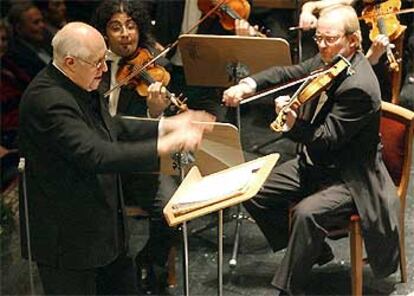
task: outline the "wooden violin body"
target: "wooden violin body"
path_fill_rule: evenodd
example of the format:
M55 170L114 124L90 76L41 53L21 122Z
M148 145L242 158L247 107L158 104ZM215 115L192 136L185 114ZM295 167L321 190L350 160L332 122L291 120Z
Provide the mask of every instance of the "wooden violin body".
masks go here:
M217 10L216 9L215 15L219 17L221 26L225 29L230 31L235 29L234 20L239 19L248 19L250 12L250 5L247 0L198 0L198 6L200 10L204 13L206 13L214 8L220 1L223 2Z
M406 28L405 26L402 26L396 16L396 14L400 11L401 5L401 0L389 0L379 4L371 4L366 6L362 12L361 18L371 27L369 37L371 41L375 40L380 33L388 37L391 42L399 38ZM389 64L391 70L397 72L399 71L399 66L397 61L392 51L390 46L388 45L386 51Z
M292 108L296 109L307 102L321 94L324 91L330 86L336 77L345 70L349 68L350 64L348 60L340 56L339 60L327 70L322 71L320 75L305 81L299 88L289 101L287 105L284 106L270 126L273 131L278 132L282 132L284 126L286 122L286 114L288 109ZM350 71L347 72L351 73Z
M134 87L138 94L144 97L148 96L148 86L155 82L161 82L163 86L167 86L171 78L169 72L164 67L154 64L149 66L144 70L138 72L138 75L128 80L128 85ZM122 81L129 77L131 73L135 72L152 60L153 58L148 49L139 48L136 55L131 59L125 62L120 66L116 75L117 81ZM166 96L171 102L175 106L180 110L177 111L184 111L188 109L185 103L178 98L166 88Z
M137 76L130 80L128 84L134 86L139 95L146 97L148 94L148 86L156 81L160 82L165 86L167 86L170 80L170 75L166 69L159 65L152 65L145 70L140 72ZM121 81L127 77L135 68L140 68L152 59L151 53L146 49L140 48L137 55L132 59L126 61L120 66L116 75L117 81Z

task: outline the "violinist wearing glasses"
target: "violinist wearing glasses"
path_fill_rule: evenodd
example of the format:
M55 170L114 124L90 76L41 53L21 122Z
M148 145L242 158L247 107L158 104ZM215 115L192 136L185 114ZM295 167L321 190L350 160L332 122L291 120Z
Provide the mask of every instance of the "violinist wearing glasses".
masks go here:
M93 24L103 35L110 51L108 65L108 72L103 74L103 80L100 86L100 92L105 93L131 72L134 66L138 67L142 66L151 59L155 52L156 43L149 33L150 23L144 5L139 1L128 1L108 0L101 3L97 9L92 20ZM164 190L170 192L169 183L165 184L164 178L154 174L133 173L121 175L124 196L126 205L138 205L150 213L150 236L146 245L136 257L138 283L142 289L155 294L162 293L158 286L166 287L166 266L168 252L173 244L176 230L168 227L163 218L163 205L170 196L165 196L157 193L160 187L160 177ZM169 63L164 59L160 59L155 67L148 68L145 76L137 76L127 85L112 91L107 99L109 112L113 116L117 114L132 116L157 118L161 116L170 104L167 87L170 76L163 66ZM155 265L161 270L156 276L154 271Z
M335 78L330 87L318 97L299 107L293 104L286 107L291 99L285 95L275 100L276 112L285 112L284 135L299 143L297 157L274 168L263 189L252 199L243 204L254 218L274 251L288 248L273 279L272 283L282 295L295 295L304 293L311 268L315 264L322 265L333 259L332 251L325 240L327 232L334 227L345 227L348 223L350 214L357 212L362 220L362 229L369 262L376 276L382 277L393 273L398 265L399 240L398 227L398 200L394 186L382 160L379 132L381 97L378 81L368 61L361 51L361 37L358 19L354 9L349 6L335 6L322 11L317 22L315 38L319 52L316 56L298 65L282 67L274 67L244 79L223 93L223 102L229 106L236 106L246 97L269 86L303 77L326 64L336 63L336 57L339 53L350 62L350 68ZM288 211L293 208L290 231L288 236Z

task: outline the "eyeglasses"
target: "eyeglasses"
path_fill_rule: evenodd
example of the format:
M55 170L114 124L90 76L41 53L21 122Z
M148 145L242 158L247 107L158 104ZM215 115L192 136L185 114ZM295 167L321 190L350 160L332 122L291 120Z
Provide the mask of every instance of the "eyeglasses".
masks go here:
M102 68L107 60L108 60L109 51L107 50L106 49L104 56L96 62L91 62L87 60L80 57L74 57L72 58L76 58L89 65L95 68L96 68L96 70L102 69Z
M318 44L321 44L323 40L324 41L326 45L333 45L341 38L345 36L345 34L341 35L333 36L325 36L316 34L316 35L313 36L313 40Z
M132 32L137 30L137 24L132 20L130 20L125 23L122 23L118 21L114 21L109 23L107 27L108 29L114 33L118 33L122 32L125 27L126 32L127 31Z

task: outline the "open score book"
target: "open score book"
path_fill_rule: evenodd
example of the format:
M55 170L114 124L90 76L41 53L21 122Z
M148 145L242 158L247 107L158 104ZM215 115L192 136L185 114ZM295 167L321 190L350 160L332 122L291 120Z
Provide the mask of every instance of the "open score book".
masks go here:
M256 162L249 165L232 169L225 172L221 172L209 175L201 179L200 181L190 185L186 193L180 196L179 198L172 207L173 213L176 215L184 214L192 211L221 201L230 198L243 194L247 191L255 173L263 166L264 161Z

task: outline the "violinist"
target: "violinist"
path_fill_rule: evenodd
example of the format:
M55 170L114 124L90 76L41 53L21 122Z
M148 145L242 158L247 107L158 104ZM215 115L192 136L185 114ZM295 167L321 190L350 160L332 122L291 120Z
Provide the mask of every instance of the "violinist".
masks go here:
M286 248L286 252L272 282L281 295L304 294L310 270L314 264L322 265L333 259L333 254L325 239L328 231L336 227L344 227L348 224L350 214L357 212L361 216L364 238L369 262L376 276L386 276L394 272L398 266L399 235L397 227L398 201L394 185L381 158L379 130L381 107L381 96L378 81L368 61L361 51L361 36L358 18L353 8L349 6L336 6L324 10L318 19L314 38L319 50L317 55L301 64L283 67L273 67L247 78L224 92L223 102L230 106L236 106L247 96L257 91L275 84L299 78L311 73L322 65L334 62L336 55L340 54L350 62L352 71L345 71L334 80L332 85L321 95L298 108L293 105L290 109L285 110L286 118L283 135L297 142L299 147L296 157L275 167L261 191L244 205L256 221L274 251ZM275 99L277 113L285 106L291 98L284 96ZM289 209L293 209L290 232L288 231ZM379 206L383 211L377 212L374 206Z
M167 186L160 176L153 174L141 174L135 173L121 175L124 196L126 205L139 205L150 213L150 236L145 247L136 255L138 285L145 292L156 294L163 293L162 289L166 288L166 268L167 256L176 235L176 230L167 226L162 213L163 206L171 196L162 195L157 193L161 186ZM109 57L108 72L104 74L100 89L102 93L106 92L110 87L117 83L117 73L120 68L141 53L145 52L154 52L155 43L150 34L150 25L145 8L141 1L128 1L108 0L102 2L97 9L93 19L94 25L103 35L111 52ZM170 102L166 99L166 87L159 82L155 82L147 87L148 96L144 97L139 94L135 87L125 86L112 92L109 97L108 103L109 111L112 116L116 114L143 117L160 117ZM167 187L160 192L171 191ZM158 274L154 274L155 269L159 270ZM162 183L160 186L159 177Z
M305 30L308 30L315 27L316 19L316 14L325 8L336 4L352 5L360 13L358 13L367 25L362 26L362 33L365 41L362 48L366 49L366 55L370 62L380 82L382 97L385 100L398 103L398 97L401 81L401 72L399 58L402 57L403 49L403 41L405 26L401 25L398 19L393 14L385 15L384 22L384 28L394 28L388 32L382 32L379 29L378 18L370 17L368 8L373 7L374 4L379 6L380 12L388 6L394 9L399 9L401 4L399 0L380 1L368 0L325 0L321 1L309 1L304 4L300 15L299 26Z
M164 47L176 41L180 35L188 31L201 18L209 12L203 8L214 7L214 4L222 0L212 0L209 5L209 0L202 0L198 1L192 0L178 0L176 1L154 1L152 6L153 18L155 20L154 33L156 38ZM174 91L180 90L184 92L188 98L188 104L191 109L202 109L216 116L218 121L223 121L225 116L225 111L220 105L220 90L213 87L196 87L187 85L185 79L182 60L179 51L175 49L170 52L168 56L172 65L171 89ZM228 30L223 28L223 23L221 18L214 14L214 17L207 19L198 26L193 33L221 35L228 35L237 34L240 21L225 18L224 26L232 29ZM226 1L226 3L230 2L230 6L243 7L243 16L246 11L250 11L250 3L246 0Z

